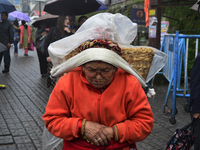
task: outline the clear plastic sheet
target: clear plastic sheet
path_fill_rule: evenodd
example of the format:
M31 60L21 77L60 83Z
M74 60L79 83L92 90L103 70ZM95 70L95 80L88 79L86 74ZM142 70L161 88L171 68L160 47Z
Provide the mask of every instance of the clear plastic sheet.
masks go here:
M65 56L67 55L76 48L83 43L89 40L96 39L106 39L111 40L117 43L122 47L134 47L130 43L134 40L137 34L137 24L132 22L129 18L119 13L115 14L107 13L100 13L86 20L83 24L77 31L74 35L69 36L53 43L48 47L49 52L53 65L51 73L53 77L58 77L64 75L59 72L65 73L77 67L77 62L79 66L82 65L80 62L75 59L70 59L70 62L66 63L64 68L62 63L66 62ZM151 47L155 51L155 55L149 71L149 73L145 82L149 82L157 72L163 68L165 64L167 59L167 55L160 51L155 48ZM91 55L90 61L95 60ZM139 77L138 80L145 80ZM88 61L89 59L88 55L87 57ZM137 46L140 47L142 46ZM130 67L132 66L127 66Z
M58 146L62 141L63 143L63 139L61 139L57 137L56 137L49 132L44 125L43 136L42 145L42 149L45 150L52 150Z
M53 43L48 47L49 53L54 67L56 67L65 61L65 56L67 55L76 48L83 43L89 40L96 39L106 39L111 40L116 43L121 44L129 45L135 38L137 34L137 24L132 22L129 18L121 14L117 13L118 14L104 13L100 13L87 19L74 35L69 36Z

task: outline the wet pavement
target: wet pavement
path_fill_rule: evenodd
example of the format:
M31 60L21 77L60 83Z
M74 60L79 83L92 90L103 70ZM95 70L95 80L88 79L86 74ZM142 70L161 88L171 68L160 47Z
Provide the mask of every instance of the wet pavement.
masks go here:
M1 64L0 69L0 84L5 84L7 89L0 90L0 150L42 150L42 134L44 126L44 123L42 119L42 116L45 111L45 107L52 89L46 87L46 77L41 77L39 70L39 66L38 59L36 51L29 51L29 56L24 56L24 50L19 48L19 54L17 57L13 55L13 46L11 49L11 63L10 72L4 74L2 73L3 67L3 63ZM154 99L149 99L155 118L154 128L152 132L145 140L136 143L139 150L164 150L169 140L177 128L180 128L190 122L190 114L184 111L184 106L186 99L182 98L177 98L177 105L178 113L176 116L176 123L177 124L173 125L169 122L170 114L165 114L162 112L162 108L167 90L168 85L163 85L155 84L154 87L156 91L157 95ZM170 94L168 105L170 110L171 106L171 96ZM56 149L61 150L62 145L59 145Z

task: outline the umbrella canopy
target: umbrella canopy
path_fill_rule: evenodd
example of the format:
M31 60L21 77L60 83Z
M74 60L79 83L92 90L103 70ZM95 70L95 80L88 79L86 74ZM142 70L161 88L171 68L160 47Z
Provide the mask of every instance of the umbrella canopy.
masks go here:
M44 15L40 17L31 24L35 27L38 27L39 28L41 23L44 22L45 22L46 26L46 28L49 28L55 26L58 18L58 15L44 14L46 15Z
M15 11L10 13L9 14L9 15L15 18L29 22L31 22L31 21L28 15L19 11Z
M7 0L0 0L0 13L4 11L7 11L5 12L9 13L16 10L13 4L11 3Z
M101 5L95 0L55 0L47 2L44 8L44 12L45 11L51 14L56 15L81 15L96 11Z
M102 5L95 11L107 10L108 8L106 5L99 0L95 0L97 1Z

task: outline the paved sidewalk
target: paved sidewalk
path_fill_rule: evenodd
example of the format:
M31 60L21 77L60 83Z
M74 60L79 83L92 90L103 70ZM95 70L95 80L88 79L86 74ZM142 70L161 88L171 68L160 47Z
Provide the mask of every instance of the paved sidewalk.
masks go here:
M13 46L11 49L11 65L10 72L6 74L2 74L3 67L3 63L1 64L0 69L0 84L5 84L7 88L3 90L0 90L0 150L42 150L42 133L44 125L42 118L42 116L45 111L45 107L52 89L46 87L46 78L42 78L39 71L39 65L37 56L36 51L29 51L29 56L27 57L23 56L24 50L20 48L18 57L13 55ZM169 119L171 117L168 113L167 115L162 113L162 106L164 102L165 96L167 89L167 85L162 86L160 85L154 85L157 94L155 98L149 100L155 117L155 121L153 130L149 137L143 141L137 143L138 150L164 150L167 142L173 134L176 129L182 127L190 122L190 118L189 114L184 111L183 107L185 103L185 99L177 98L177 105L178 113L176 116L177 123L174 125L170 124ZM62 149L60 145L57 149ZM170 99L169 101L169 109L170 107Z

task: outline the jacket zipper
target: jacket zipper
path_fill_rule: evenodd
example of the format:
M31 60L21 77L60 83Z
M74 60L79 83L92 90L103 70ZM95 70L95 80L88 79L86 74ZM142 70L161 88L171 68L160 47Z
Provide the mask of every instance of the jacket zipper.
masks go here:
M97 107L98 107L97 109L98 113L97 111L98 115L98 119L99 123L101 123L100 112L100 102L101 94L98 94L98 99L97 104L98 102Z

